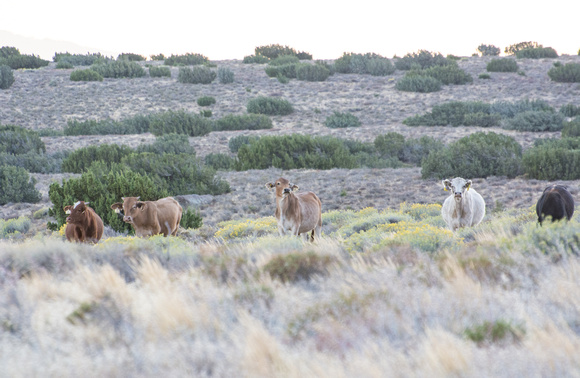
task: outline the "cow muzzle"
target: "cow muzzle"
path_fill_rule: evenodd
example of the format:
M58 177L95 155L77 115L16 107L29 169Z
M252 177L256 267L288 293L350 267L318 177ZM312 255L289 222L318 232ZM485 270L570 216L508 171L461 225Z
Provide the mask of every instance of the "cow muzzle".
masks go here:
M124 216L123 219L124 222L129 223L133 223L132 217L130 216Z
M462 193L455 193L454 195L456 200L461 200L462 198Z

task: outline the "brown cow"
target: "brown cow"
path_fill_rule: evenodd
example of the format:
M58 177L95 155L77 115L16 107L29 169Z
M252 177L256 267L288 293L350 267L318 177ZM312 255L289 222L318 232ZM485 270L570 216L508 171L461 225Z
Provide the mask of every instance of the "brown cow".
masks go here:
M135 230L135 234L140 237L162 234L165 236L171 235L176 236L182 215L182 208L176 200L170 197L163 198L156 201L139 201L140 197L122 197L123 203L116 203L110 206L117 213L124 212L123 221L132 224Z
M310 237L310 241L314 241L314 236L316 233L316 239L320 238L322 224L321 215L321 201L313 192L293 193L293 191L298 190L298 186L291 183L286 178L280 178L273 183L267 183L266 186L269 189L275 188L276 200L276 210L275 215L278 221L278 229L281 236L285 235L288 230L292 235L296 235L304 234L308 240L308 232L312 231Z
M73 206L68 205L64 207L64 210L67 215L66 221L67 225L65 231L65 235L68 241L75 242L89 242L96 243L101 239L104 229L103 222L99 215L90 207L86 205L90 202L78 201Z

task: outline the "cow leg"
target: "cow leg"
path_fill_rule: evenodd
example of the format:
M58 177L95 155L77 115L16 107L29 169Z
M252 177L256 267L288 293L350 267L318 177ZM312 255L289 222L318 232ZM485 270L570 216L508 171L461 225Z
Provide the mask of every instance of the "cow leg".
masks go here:
M281 226L279 224L278 229L280 236L285 236L285 229Z

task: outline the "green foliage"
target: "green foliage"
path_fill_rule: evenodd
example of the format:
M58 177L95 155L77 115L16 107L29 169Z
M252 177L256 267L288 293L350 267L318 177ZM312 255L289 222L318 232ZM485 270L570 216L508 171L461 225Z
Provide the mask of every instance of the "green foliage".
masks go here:
M150 55L150 59L153 61L164 61L165 59L165 58L164 54L160 53L161 54L154 55L156 54Z
M249 100L247 104L247 112L251 113L269 115L286 115L291 114L294 110L292 105L286 100L278 98L270 97L260 96Z
M229 139L228 144L229 148L232 153L237 153L239 149L242 145L249 144L259 139L260 138L259 136L251 135L238 135L240 136L235 136Z
M210 96L202 96L197 99L197 104L200 106L208 106L212 105L216 103L216 99L214 97Z
M0 153L16 154L24 154L28 152L41 153L47 152L44 144L36 131L28 130L18 126L8 125L0 125Z
M537 59L546 58L557 58L558 56L557 51L550 47L545 48L543 47L537 47L535 48L528 48L517 51L515 54L518 59L523 58Z
M157 137L156 140L151 144L144 144L140 145L136 148L136 152L149 152L157 154L162 154L166 153L171 154L188 154L194 156L196 153L194 147L190 145L188 136L182 134L170 133Z
M33 177L29 177L29 173L24 168L13 166L4 165L0 167L0 207L8 203L17 203L21 202L32 203L36 203L40 201L41 195L39 191L35 189L35 185L36 181Z
M542 47L542 45L540 45L536 42L533 42L530 41L526 42L522 42L515 44L513 44L505 48L504 52L507 54L512 55L516 54L519 51L526 49L530 49L535 48Z
M203 66L196 66L192 68L186 67L180 67L178 74L178 81L182 83L193 84L209 84L215 79L217 75L215 71L207 67Z
M343 53L343 55L335 61L334 66L335 71L341 73L370 74L374 76L384 76L392 74L396 69L388 59L380 55L373 53L360 54L352 53Z
M72 152L63 160L61 168L63 172L80 173L86 171L95 161L101 161L110 166L114 163L120 163L123 157L124 157L134 152L130 147L124 145L120 146L115 144L104 144L97 146L89 146L80 148Z
M189 113L182 110L176 111L169 111L158 113L152 116L150 122L149 131L156 136L171 133L185 134L191 136L202 136L207 134L212 131L213 126L211 121L199 115Z
M562 139L548 140L525 151L522 158L522 163L525 173L531 178L546 180L575 180L580 178L580 139L576 138L564 138Z
M9 66L0 64L0 89L7 89L11 87L11 86L14 82L15 81L12 69Z
M490 79L491 77L490 75L486 73L483 73L479 75L478 78L481 79Z
M493 45L488 45L482 44L478 46L477 51L483 56L499 56L501 49Z
M205 165L210 167L216 170L231 170L235 169L235 159L231 158L229 155L221 153L211 153L206 155L204 159Z
M487 133L477 132L450 144L443 149L431 152L422 162L422 178L435 177L441 179L447 177L455 177L459 176L471 178L493 176L502 176L515 177L521 173L521 167L522 147L511 137L491 132Z
M40 57L33 55L28 55L17 53L19 54L12 54L0 59L0 66L6 65L13 69L35 69L49 65L49 61L41 59Z
M416 71L411 71L406 74L406 76L416 75L421 76L426 76L434 78L438 80L443 84L448 85L460 85L470 83L474 81L470 74L466 73L466 72L455 65L445 65L443 66L433 66L422 70Z
M243 115L228 115L218 120L215 124L214 131L234 130L248 130L271 129L273 126L271 119L267 116L262 114L245 114Z
M340 128L355 127L359 127L361 124L360 120L355 115L348 113L341 113L335 111L332 115L327 117L325 121L325 126L332 128Z
M150 77L171 77L171 70L169 67L165 66L153 66L149 67L149 73Z
M66 60L61 60L56 64L56 68L59 69L70 69L74 68L74 65L70 62Z
M566 138L569 137L571 138L580 137L580 117L577 118L569 122L565 122L563 127L562 130L562 138Z
M46 174L53 173L61 173L61 166L63 158L67 155L67 152L57 152L51 155L45 155L47 154L33 151L27 151L29 152L18 154L4 153L0 153L0 165L7 165L21 167L25 169L29 172Z
M573 104L566 104L568 105L564 105L559 109L559 113L566 117L575 117L580 115L580 106L577 106Z
M377 136L374 141L374 146L381 156L392 157L396 157L398 158L400 154L402 154L404 143L405 145L405 140L404 136L398 133L394 132L389 132L382 135Z
M411 76L405 76L398 81L395 86L396 89L402 91L414 92L425 93L435 92L441 90L442 83L437 79L429 76L413 75Z
M425 50L421 50L416 53L410 53L406 54L403 58L397 59L395 62L396 69L403 70L410 70L418 66L423 69L436 66L457 65L453 60L446 59L442 54L438 53L435 54Z
M146 59L147 58L143 56L138 54L132 53L122 53L118 55L117 60L125 60L133 62L145 61Z
M107 58L100 53L86 54L71 54L67 52L65 53L55 53L52 61L59 63L63 62L67 62L75 66L89 66L96 63L100 61L110 60L110 58Z
M496 59L493 59L487 64L486 68L488 72L518 72L518 67L517 63L514 59L506 58L500 58Z
M180 224L183 228L190 229L197 229L202 227L203 223L201 215L198 211L188 209L183 212Z
M323 65L317 64L313 64L303 63L297 65L295 70L296 74L296 77L298 80L315 82L320 81L325 81L329 77L331 72L328 68Z
M234 81L234 73L229 68L223 67L219 67L217 71L217 75L218 79L221 84L226 84L233 83Z
M145 115L136 115L136 116L119 121L107 120L98 121L94 120L80 121L72 119L69 119L62 133L69 136L76 135L106 135L113 134L117 135L134 134L139 134L149 132L149 128L151 120L156 115L143 116Z
M294 55L280 55L275 58L274 58L268 62L269 66L284 66L292 64L299 64L300 60Z
M31 222L29 218L22 216L18 217L20 218L5 220L0 218L0 239L7 239L12 238L19 235L27 233L30 229L31 225Z
M465 333L465 337L479 345L486 345L509 341L520 341L525 333L523 327L519 326L514 326L509 322L502 320L496 320L498 321L491 322L485 321L481 324L466 328L464 332Z
M553 112L554 110L548 103L543 100L531 100L533 101L527 99L515 102L502 101L498 101L491 104L491 113L500 115L504 118L514 118L517 114L528 111L548 111Z
M184 55L172 55L164 60L166 65L175 66L199 65L205 64L209 62L209 59L201 54L188 53Z
M211 118L212 116L212 111L208 109L201 109L199 115L206 118Z
M560 113L556 113L548 111L525 111L506 121L503 128L512 130L525 131L534 131L538 132L545 131L560 131L563 127L563 117Z
M96 162L79 178L72 178L68 180L63 180L62 185L56 182L51 184L49 188L49 198L53 205L48 214L56 218L56 224L49 224L52 229L59 228L66 222L66 215L63 210L64 206L73 204L77 201L82 200L90 203L91 208L100 216L105 224L110 226L117 232L133 232L131 226L123 221L110 207L113 203L121 201L121 197L140 196L141 200L155 200L166 197L170 194L165 187L159 187L152 178L135 172L120 164L113 164L111 168L102 162Z
M580 82L580 63L568 63L563 66L553 67L548 71L548 75L551 80L558 82Z
M118 61L110 61L98 62L92 65L91 69L99 73L102 77L107 78L131 78L142 77L146 75L146 73L139 63L126 60L122 60Z
M20 52L18 48L14 47L7 46L3 46L1 47L0 48L0 59L7 58L20 55Z
M70 76L70 80L73 81L103 81L103 76L98 72L92 69L80 69L72 72L71 72Z
M268 65L265 69L266 74L270 77L278 77L282 76L288 78L296 78L296 67L300 64L299 60L296 56L292 55L282 55L272 60L268 63Z
M294 49L288 46L284 46L277 44L272 44L270 45L260 46L255 48L255 56L261 56L266 57L270 59L274 59L282 55L291 55L295 56L300 59L307 60L311 60L312 56L305 52L298 52Z
M302 280L309 280L314 276L322 276L327 275L330 267L338 262L337 258L331 255L319 254L311 251L309 252L293 252L275 255L263 268L264 272L269 274L273 279L277 279L283 282L296 282Z
M257 55L253 55L245 56L243 59L243 63L246 64L253 64L251 63L258 64L264 64L269 62L270 60L269 58L259 54Z
M433 151L437 151L441 150L445 147L444 143L431 137L424 136L419 138L410 138L406 139L402 149L399 153L398 156L401 161L415 165L421 165L422 160L428 156Z

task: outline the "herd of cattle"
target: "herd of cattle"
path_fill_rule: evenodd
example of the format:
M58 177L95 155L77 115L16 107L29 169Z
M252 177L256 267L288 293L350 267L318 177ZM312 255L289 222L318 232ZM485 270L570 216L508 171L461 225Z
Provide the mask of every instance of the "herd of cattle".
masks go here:
M278 230L281 235L289 234L297 236L301 235L307 240L313 241L321 237L322 215L321 201L314 192L295 193L299 187L284 178L280 178L274 182L266 183L268 190L275 189L276 205L275 215L278 222ZM141 201L139 197L122 197L123 202L113 204L110 208L123 217L123 221L132 225L137 236L143 237L161 234L165 236L177 234L182 215L182 208L176 200L170 197L163 198L156 201ZM470 227L479 224L485 216L485 202L482 196L471 188L472 181L457 177L451 180L443 180L443 189L452 193L444 202L441 210L442 216L448 227L453 231L463 227ZM63 210L67 213L65 235L68 241L97 243L101 238L104 230L103 222L99 215L82 200L73 205L65 206ZM574 212L574 199L565 186L559 185L550 185L543 192L535 207L540 225L546 217L551 217L552 221L564 219L570 220Z

